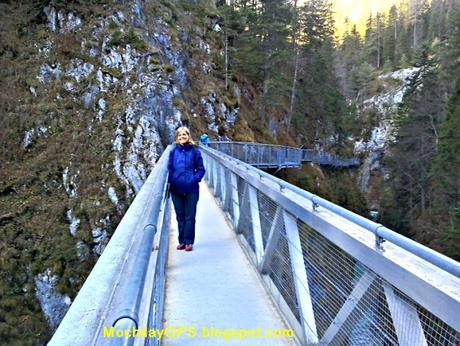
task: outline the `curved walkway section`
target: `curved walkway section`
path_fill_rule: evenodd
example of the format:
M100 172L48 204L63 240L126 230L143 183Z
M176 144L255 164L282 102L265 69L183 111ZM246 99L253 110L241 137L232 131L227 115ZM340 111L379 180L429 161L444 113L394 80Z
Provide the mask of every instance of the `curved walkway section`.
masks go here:
M281 318L261 283L258 275L243 252L234 233L230 228L221 209L220 209L205 183L200 183L200 199L198 203L195 246L192 252L179 251L175 248L177 244L177 226L175 215L171 216L170 244L167 268L166 299L163 326L171 337L163 336L162 345L296 345L292 333Z

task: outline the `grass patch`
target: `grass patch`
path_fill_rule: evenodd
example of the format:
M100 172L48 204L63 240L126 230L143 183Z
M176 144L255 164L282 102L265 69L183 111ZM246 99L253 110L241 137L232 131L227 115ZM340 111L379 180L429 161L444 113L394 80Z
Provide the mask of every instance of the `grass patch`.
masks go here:
M168 73L174 73L175 71L175 67L170 64L167 64L163 65L163 70Z
M118 30L113 33L110 40L108 41L108 45L113 47L118 46L124 46L129 45L138 50L144 51L148 49L147 43L141 39L137 33L132 28L125 34Z

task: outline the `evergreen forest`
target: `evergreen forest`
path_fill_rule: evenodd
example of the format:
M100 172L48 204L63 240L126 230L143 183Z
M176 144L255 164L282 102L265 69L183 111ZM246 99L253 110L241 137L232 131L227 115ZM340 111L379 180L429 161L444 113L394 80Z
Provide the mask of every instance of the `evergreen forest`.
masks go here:
M288 136L313 147L319 146L343 155L350 154L350 139L361 134L378 121L379 114L367 117L357 111L360 101L379 92L378 76L396 70L413 67L419 68L411 79L394 118L395 128L390 147L391 155L384 156L384 165L389 177L385 184L378 221L390 228L430 246L456 259L460 259L460 150L460 108L459 97L460 75L460 0L404 0L391 7L388 13L369 13L363 35L347 20L343 23L334 23L333 0L299 1L267 1L235 0L219 4L224 20L228 55L223 63L226 79L234 78L250 82L260 93L256 108L261 122L268 122L265 118L268 114L278 114ZM345 25L343 37L336 37L334 27Z

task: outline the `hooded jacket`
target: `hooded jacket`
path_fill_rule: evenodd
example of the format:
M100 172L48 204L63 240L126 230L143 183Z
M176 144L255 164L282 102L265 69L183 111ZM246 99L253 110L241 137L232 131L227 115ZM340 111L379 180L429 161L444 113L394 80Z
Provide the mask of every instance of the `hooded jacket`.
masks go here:
M202 143L204 145L209 146L210 141L208 135L206 134L202 134L200 138L200 143Z
M199 193L199 184L205 173L202 156L200 150L192 144L180 145L182 144L176 144L175 148L170 153L168 165L169 176L168 180L170 184L170 191L177 194Z

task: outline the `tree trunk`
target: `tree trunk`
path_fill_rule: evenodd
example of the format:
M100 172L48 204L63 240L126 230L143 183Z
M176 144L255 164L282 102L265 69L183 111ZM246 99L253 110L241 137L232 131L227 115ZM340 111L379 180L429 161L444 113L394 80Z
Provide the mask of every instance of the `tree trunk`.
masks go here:
M394 27L394 34L395 44L396 46L397 38L397 23L395 20Z
M298 64L299 50L297 44L297 0L294 0L294 7L295 15L293 19L294 23L293 24L293 45L295 52L294 69L294 73L292 83L289 112L287 118L286 127L288 133L291 124L293 112L293 108L294 104L296 88L296 84L298 69Z
M290 126L292 119L294 102L295 98L296 88L296 84L298 69L298 64L299 50L297 46L296 49L294 67L294 76L293 76L291 93L290 104L289 113L287 119L287 131L289 131Z
M227 30L224 31L224 35L225 43L224 41L225 53L225 88L227 91L228 87L228 39Z

